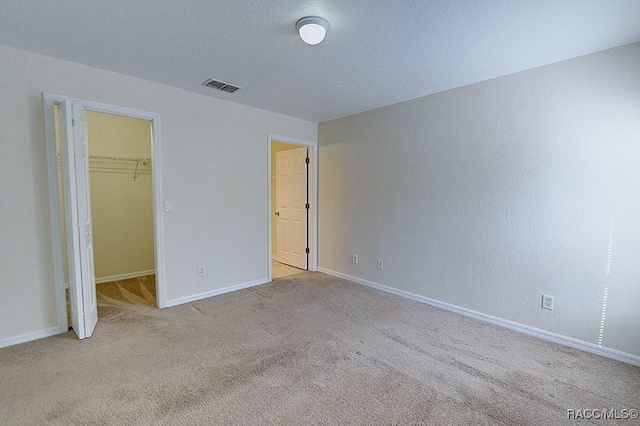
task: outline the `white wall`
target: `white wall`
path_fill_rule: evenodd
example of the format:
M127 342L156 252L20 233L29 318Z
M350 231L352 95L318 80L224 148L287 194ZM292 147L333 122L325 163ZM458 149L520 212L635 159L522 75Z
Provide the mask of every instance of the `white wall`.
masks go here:
M56 326L55 302L42 100L43 91L161 113L163 163L163 198L174 202L174 211L164 216L167 300L177 300L231 286L267 279L267 138L269 133L307 140L316 140L317 124L181 90L144 80L0 46L0 91L3 101L0 107L0 174L4 182L0 191L4 208L0 221L0 345L40 335ZM207 265L207 275L199 277L196 270L199 264Z
M135 162L117 162L94 159L90 160L90 174L95 270L96 280L100 282L112 280L119 276L139 275L155 269L154 251L153 198L151 163L147 165L140 163L136 173ZM87 111L87 118L90 155L147 159L151 157L151 121L109 114Z
M592 343L598 343L605 287L609 286L602 346L640 356L640 72L640 43L626 46L320 124L319 267ZM555 310L542 310L541 294L555 295ZM610 218L615 220L609 275ZM360 255L360 264L351 264L351 253ZM384 270L376 270L376 259L384 259Z

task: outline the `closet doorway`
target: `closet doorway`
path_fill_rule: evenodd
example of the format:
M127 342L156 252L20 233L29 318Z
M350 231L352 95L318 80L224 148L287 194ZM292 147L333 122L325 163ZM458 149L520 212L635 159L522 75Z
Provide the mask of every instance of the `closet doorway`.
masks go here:
M45 93L45 119L53 128L55 152L56 207L52 206L52 219L54 231L54 260L57 291L59 329L72 327L80 339L92 335L96 320L89 317L97 312L97 320L109 320L112 312L120 312L124 309L147 309L151 307L162 307L161 274L161 246L157 236L162 236L157 195L160 185L156 166L159 142L154 140L159 128L159 115L124 108L64 98L59 102L50 103L52 115L47 116L47 97ZM86 204L90 209L87 230L88 250L81 247L75 252L73 247L87 243L74 237L69 231L71 222L66 216L76 202L80 211L83 197L90 201ZM66 161L70 151L65 149L80 134L88 151L86 157L83 149L76 151L78 158ZM65 115L67 110L60 111L68 101L73 103L72 134L70 140ZM47 125L47 139L48 157L52 157L49 130ZM83 191L81 171L83 167L88 170ZM91 265L77 275L77 264ZM82 131L77 129L78 120L82 122ZM82 117L76 115L75 109L82 111ZM75 172L77 181L72 177Z

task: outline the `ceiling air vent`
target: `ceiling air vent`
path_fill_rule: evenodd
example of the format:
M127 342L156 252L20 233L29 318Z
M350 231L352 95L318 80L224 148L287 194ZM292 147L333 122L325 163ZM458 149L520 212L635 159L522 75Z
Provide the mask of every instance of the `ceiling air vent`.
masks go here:
M240 89L240 87L235 86L231 84L216 80L211 78L206 80L203 84L204 86L219 90L225 92L229 93L233 93Z

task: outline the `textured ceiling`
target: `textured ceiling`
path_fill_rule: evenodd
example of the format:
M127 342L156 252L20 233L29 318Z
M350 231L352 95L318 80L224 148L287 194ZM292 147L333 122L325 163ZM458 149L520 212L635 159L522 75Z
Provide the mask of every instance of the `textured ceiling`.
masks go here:
M0 4L0 44L139 77L192 91L313 121L320 122L625 44L640 40L640 0L324 0L103 0L3 0ZM321 15L332 24L325 41L317 46L304 45L295 32L295 21L305 15ZM201 83L210 77L240 86L242 90L229 94L202 87Z

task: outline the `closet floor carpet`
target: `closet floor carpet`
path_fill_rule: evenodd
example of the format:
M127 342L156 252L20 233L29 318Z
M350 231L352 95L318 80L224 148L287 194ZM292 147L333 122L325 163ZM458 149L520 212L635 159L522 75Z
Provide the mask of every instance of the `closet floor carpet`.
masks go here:
M130 279L97 284L96 287L98 306L98 318L107 320L115 316L122 314L131 305L139 305L156 307L156 288L155 275L149 275Z
M147 286L115 292L100 291L100 320L92 338L79 342L72 332L0 350L0 424L99 424L194 424L329 424L493 424L566 424L568 409L640 409L640 368L540 340L513 331L377 291L319 273L303 272L257 287L161 310L139 301L146 298Z
M131 304L138 304L150 306L157 306L156 299L156 288L155 275L148 275L140 277L129 279L96 284L96 296L98 303L98 314L99 320L108 319L113 315L120 315L122 307L126 307ZM72 326L70 314L69 297L68 288L65 293L67 306L67 322L69 327Z

